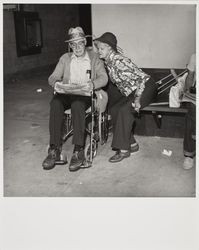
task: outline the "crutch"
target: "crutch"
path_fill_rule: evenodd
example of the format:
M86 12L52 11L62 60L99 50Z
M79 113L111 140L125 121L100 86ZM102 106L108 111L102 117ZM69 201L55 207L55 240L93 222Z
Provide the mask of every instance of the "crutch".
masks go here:
M174 71L173 73L171 69L171 74L170 74L157 82L161 82L171 76L173 76L173 78L169 80L165 83L160 85L158 88L158 95L159 95L165 91L169 88L173 86L173 85L177 83L177 78L181 76L187 72L187 69L185 70L179 74L177 75L178 74L174 74ZM174 81L176 82L173 82Z

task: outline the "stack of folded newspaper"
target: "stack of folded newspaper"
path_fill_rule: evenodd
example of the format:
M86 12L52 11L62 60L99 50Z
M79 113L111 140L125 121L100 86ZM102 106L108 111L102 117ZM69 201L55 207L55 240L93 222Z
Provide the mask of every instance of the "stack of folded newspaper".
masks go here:
M75 84L63 84L63 82L56 82L54 88L57 93L64 94L70 94L77 95L90 96L91 94L87 89L85 83L84 85L82 84L83 85Z

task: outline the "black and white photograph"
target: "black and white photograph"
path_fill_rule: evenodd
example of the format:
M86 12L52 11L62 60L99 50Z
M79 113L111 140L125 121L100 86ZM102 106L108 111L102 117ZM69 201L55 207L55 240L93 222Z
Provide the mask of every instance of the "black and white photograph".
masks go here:
M1 3L2 13L2 55L1 59L2 75L2 136L3 140L2 185L2 199L7 210L4 222L5 241L3 250L62 250L99 250L133 250L195 250L199 247L196 230L196 204L197 200L196 113L197 31L198 5L197 1L149 2L61 2L13 2ZM35 220L41 220L41 215L47 213L44 224L50 232L36 231L38 242L43 242L40 246L36 241L28 246L29 233L24 244L18 243L15 248L8 239L9 231L12 226L11 218L15 217L18 224L23 215L22 225L18 231L23 232L28 225L29 214L25 207L31 207L34 201L33 209L43 202L49 204L36 209ZM147 236L149 246L142 237L142 223L149 230L151 224L162 219L164 217L169 240L166 242L166 235L160 237L160 242L153 237ZM65 205L60 214L66 213L69 220L68 245L63 245L64 239L57 243L51 238L46 246L42 238L43 232L46 238L54 237L52 231L63 231L67 221L62 220L57 208L61 208L61 201ZM89 230L93 237L87 246L83 237L77 243L75 233ZM172 214L166 218L168 199L180 205L173 210L177 217ZM106 243L99 240L92 229L92 220L97 219L97 234L102 230L103 239L108 238ZM133 225L134 217L138 225L130 231L129 227L116 245L117 239L128 223L128 219ZM106 212L114 231L110 237L106 225ZM15 235L14 227L10 232L14 237L13 242L21 242L22 238L21 234ZM33 226L27 227L32 234L37 223L31 218ZM154 202L158 213L154 212L149 200ZM11 202L17 203L16 216ZM175 238L176 226L182 230ZM93 205L99 209L89 213ZM143 220L138 224L138 212ZM148 212L152 212L152 217L146 218ZM153 231L160 233L159 229L154 226ZM119 230L114 219L119 220ZM176 212L183 207L184 211ZM27 204L21 209L23 202ZM31 211L30 216L35 213Z
M196 135L195 131L196 109L195 101L196 40L196 5L99 4L3 4L3 66L4 88L4 196L15 197L195 197L195 153Z

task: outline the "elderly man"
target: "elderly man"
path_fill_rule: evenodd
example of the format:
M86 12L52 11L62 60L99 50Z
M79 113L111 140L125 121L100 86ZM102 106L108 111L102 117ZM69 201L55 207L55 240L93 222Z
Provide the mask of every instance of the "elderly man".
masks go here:
M49 133L50 131L50 145L46 159L43 162L43 169L48 170L52 169L60 158L61 148L61 134L63 122L64 112L66 109L71 108L73 128L74 131L72 143L74 144L74 148L72 157L70 161L69 168L70 171L74 171L79 170L84 160L85 129L85 110L91 105L91 96L75 94L75 88L79 89L82 85L85 93L89 93L93 89L99 89L107 84L108 78L103 63L94 51L86 49L87 37L81 27L77 27L75 28L70 28L68 32L69 39L65 42L69 43L72 52L66 53L62 55L54 71L50 76L48 80L50 85L54 88L57 93L53 97L50 106ZM69 94L65 91L64 86L73 86L74 92ZM62 82L61 86L63 87L62 91L58 91L57 82ZM88 72L92 72L90 76L88 76Z

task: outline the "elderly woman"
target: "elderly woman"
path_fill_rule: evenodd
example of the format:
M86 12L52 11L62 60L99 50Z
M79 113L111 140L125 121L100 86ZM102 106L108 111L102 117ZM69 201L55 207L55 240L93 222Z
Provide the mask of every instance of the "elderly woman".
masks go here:
M153 79L139 68L128 58L118 52L117 48L117 38L112 32L107 32L98 38L94 39L94 42L98 50L99 57L104 60L109 77L108 95L109 99L109 112L111 116L113 127L113 133L112 148L117 152L108 160L113 163L121 161L125 158L129 157L132 153L139 150L139 146L133 135L132 129L135 119L135 115L139 110L153 101L157 93L157 86Z

